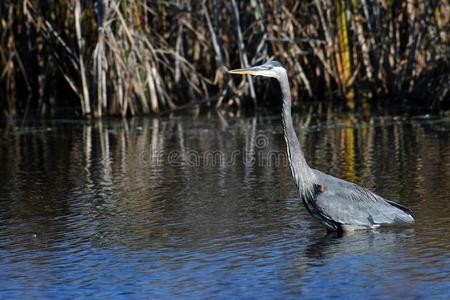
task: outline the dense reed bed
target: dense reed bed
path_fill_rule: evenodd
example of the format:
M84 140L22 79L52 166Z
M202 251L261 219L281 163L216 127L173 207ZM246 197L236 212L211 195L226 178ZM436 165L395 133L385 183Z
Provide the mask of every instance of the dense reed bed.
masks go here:
M397 103L407 99L412 103L424 105L438 105L450 99L450 21L450 4L448 0L426 1L309 0L305 1L210 1L62 0L57 1L35 0L3 0L0 5L0 103L3 114L12 117L34 111L44 115L56 114L67 107L81 116L134 115L171 110L204 103L211 107L243 106L240 99L249 99L249 104L257 105L266 93L267 83L246 78L233 80L227 73L227 69L261 63L269 59L277 59L284 63L290 73L292 93L296 99L333 99L353 108L365 100L388 98Z

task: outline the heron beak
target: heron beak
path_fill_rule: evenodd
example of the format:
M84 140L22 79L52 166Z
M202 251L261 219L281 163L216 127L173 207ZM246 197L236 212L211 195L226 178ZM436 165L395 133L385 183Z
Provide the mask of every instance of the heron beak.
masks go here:
M239 74L246 75L244 74L255 75L261 75L262 69L260 66L255 66L257 67L244 68L240 69L230 70L229 73L234 74Z

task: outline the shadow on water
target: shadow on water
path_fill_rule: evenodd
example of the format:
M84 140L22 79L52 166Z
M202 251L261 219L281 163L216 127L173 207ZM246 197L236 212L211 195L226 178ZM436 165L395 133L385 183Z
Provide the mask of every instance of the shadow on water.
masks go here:
M415 233L414 229L408 228L403 228L401 229L391 230L381 229L370 231L359 231L343 234L330 233L318 239L313 243L309 244L305 251L305 257L312 259L325 259L331 257L343 256L356 253L360 255L363 255L371 252L374 253L386 251L390 247L394 247L405 248L404 240L411 242L411 239L415 237Z
M365 186L388 198L410 207L416 213L417 225L406 228L388 228L376 231L360 232L338 238L326 236L324 228L312 220L303 207L292 184L287 164L281 124L278 116L246 118L209 114L205 115L173 116L160 119L137 119L116 121L88 122L63 120L28 123L23 127L6 127L1 130L0 154L0 296L108 296L144 293L151 296L231 297L238 295L244 297L327 296L351 295L355 297L372 296L445 296L449 287L445 277L450 271L449 239L450 155L450 122L443 120L421 120L380 117L364 119L331 116L319 122L307 116L295 116L296 128L311 166Z

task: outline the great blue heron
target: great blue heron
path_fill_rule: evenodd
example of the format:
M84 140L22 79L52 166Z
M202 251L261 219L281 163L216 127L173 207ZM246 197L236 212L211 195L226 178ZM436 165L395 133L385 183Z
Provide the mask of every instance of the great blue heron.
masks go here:
M271 61L262 65L248 68L228 71L233 74L242 74L257 75L276 78L280 83L283 100L282 114L285 142L286 140L288 158L291 174L305 206L311 215L327 226L329 230L340 232L362 229L375 228L381 225L394 224L414 224L414 219L411 210L401 205L385 199L356 184L339 179L309 167L305 159L293 126L291 114L291 99L289 82L285 68L278 61Z

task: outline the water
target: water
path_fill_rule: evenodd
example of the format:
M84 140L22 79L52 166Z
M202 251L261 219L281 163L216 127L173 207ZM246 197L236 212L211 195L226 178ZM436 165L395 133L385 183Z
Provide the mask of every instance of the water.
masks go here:
M62 121L27 122L23 126L5 125L1 128L0 153L0 298L73 298L77 297L168 298L345 298L449 298L450 294L450 124L449 120L378 118L359 120L347 117L310 121L309 117L296 115L294 121L308 160L312 166L340 177L357 182L388 198L408 206L416 213L416 226L355 233L341 238L326 237L324 228L309 216L299 200L287 168L281 124L279 116L246 118L211 114L174 116L153 120L106 121L102 122Z

